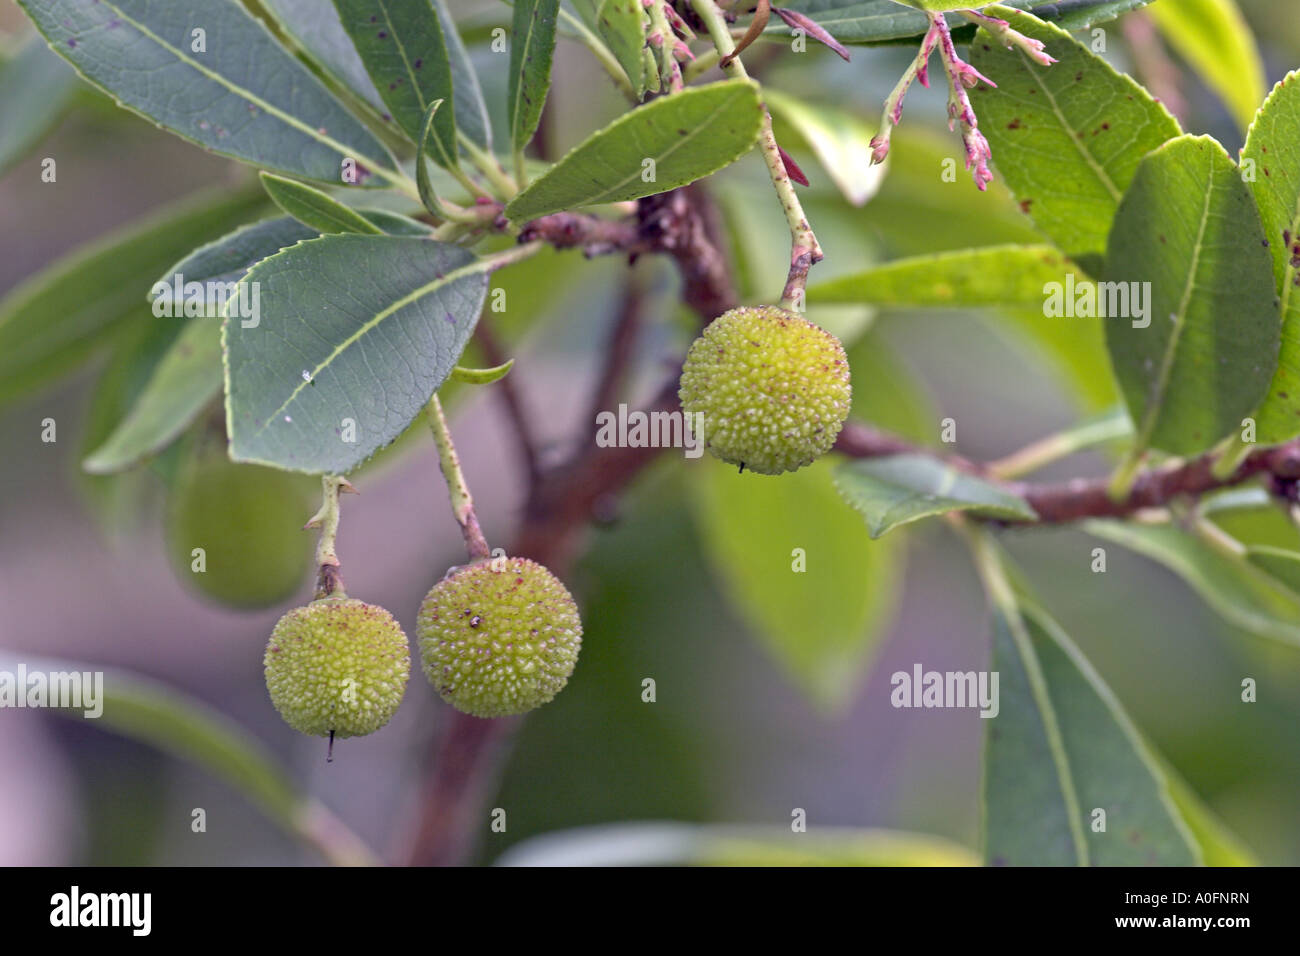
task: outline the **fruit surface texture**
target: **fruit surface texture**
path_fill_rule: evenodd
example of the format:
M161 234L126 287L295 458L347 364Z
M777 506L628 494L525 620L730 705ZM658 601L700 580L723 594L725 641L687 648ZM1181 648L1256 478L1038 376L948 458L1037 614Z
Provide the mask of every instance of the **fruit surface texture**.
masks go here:
M272 702L288 725L303 733L316 736L353 737L372 733L388 723L400 703L409 677L410 657L407 639L396 619L384 608L349 598L325 598L287 612L276 625L267 646L264 661L267 686Z
M499 558L454 569L428 592L419 613L417 631L425 675L444 700L464 713L487 718L524 713L550 701L564 687L574 669L581 645L582 628L577 605L563 583L544 566L524 558Z
M849 412L852 395L848 362L842 345L833 335L794 313L773 307L740 307L717 317L692 344L683 367L678 394L691 429L702 426L704 440L712 455L763 475L778 475L811 463L831 448Z

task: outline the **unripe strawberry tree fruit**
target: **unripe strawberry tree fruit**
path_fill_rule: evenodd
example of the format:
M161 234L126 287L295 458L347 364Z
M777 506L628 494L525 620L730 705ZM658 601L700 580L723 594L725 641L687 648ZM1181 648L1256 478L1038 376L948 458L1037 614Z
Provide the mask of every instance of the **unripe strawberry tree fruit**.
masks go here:
M1300 72L1300 45L1257 0L1030 0L1012 5L919 0L806 0L791 7L712 0L518 0L469 13L444 0L16 0L36 33L20 38L0 15L0 228L17 243L0 268L0 423L15 482L0 520L0 600L15 648L57 647L77 676L109 668L101 725L205 766L313 854L283 862L458 864L468 860L1157 866L1300 861L1296 761L1270 729L1295 723L1286 690L1300 675ZM84 124L83 82L153 125ZM224 862L267 855L215 811ZM852 795L863 779L884 793L926 796L920 814ZM172 676L205 700L114 668L122 662ZM149 215L103 237L86 235L137 205ZM27 263L86 238L94 241L21 278ZM944 838L890 829L940 819ZM0 709L22 697L0 665ZM1248 821L1249 847L1215 815ZM167 850L210 860L200 839ZM644 820L715 820L671 830ZM580 832L523 843L546 828Z

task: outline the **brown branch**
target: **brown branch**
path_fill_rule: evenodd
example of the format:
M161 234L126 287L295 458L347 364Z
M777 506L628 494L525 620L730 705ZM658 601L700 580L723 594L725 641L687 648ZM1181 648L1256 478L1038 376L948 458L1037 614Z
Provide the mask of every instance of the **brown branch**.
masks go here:
M521 396L518 381L513 371L495 383L500 400L515 431L516 443L530 486L538 480L540 472L534 429ZM475 334L489 367L497 367L506 363L507 357L487 319L483 317L476 327Z
M1180 498L1195 498L1210 492L1238 485L1264 474L1285 485L1300 479L1300 438L1285 444L1253 451L1231 475L1219 479L1212 471L1218 456L1212 453L1185 462L1140 472L1127 496L1117 501L1109 498L1109 478L1075 479L1064 483L1036 484L1021 482L994 482L1003 489L1026 500L1040 517L1037 523L1060 524L1092 518L1115 518L1128 516L1143 509L1165 507ZM962 471L989 480L987 466L954 456L945 456L869 426L850 422L843 428L834 448L852 458L869 458L908 453L937 457Z

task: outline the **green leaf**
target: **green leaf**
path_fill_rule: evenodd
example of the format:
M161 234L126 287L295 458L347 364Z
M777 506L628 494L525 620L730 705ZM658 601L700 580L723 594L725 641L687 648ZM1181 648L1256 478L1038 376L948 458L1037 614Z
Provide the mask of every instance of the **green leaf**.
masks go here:
M490 153L492 146L492 124L480 84L467 50L454 21L443 0L432 0L440 21L449 57L453 81L456 126L469 140Z
M481 369L475 368L467 368L457 365L452 370L451 377L457 381L468 384L479 385L490 384L505 377L514 365L514 359L510 359L505 363L494 367Z
M1168 525L1142 525L1109 521L1092 520L1084 523L1084 530L1096 536L1119 544L1162 564L1181 577L1227 622L1259 636L1300 645L1300 596L1241 555L1230 555L1179 529Z
M344 29L352 39L356 49L390 113L400 129L414 142L418 142L429 106L434 100L444 100L444 106L438 112L433 125L433 148L429 154L440 166L450 169L459 165L451 65L440 19L429 0L333 0Z
M865 518L870 536L874 539L903 524L954 511L969 511L1001 518L1035 521L1038 516L1024 500L989 483L961 472L932 457L912 453L847 462L836 469L835 484L843 498Z
M1245 866L1257 866L1258 862L1254 854L1201 800L1184 779L1167 764L1163 762L1162 770L1171 800L1190 831L1205 865L1210 867Z
M1228 154L1213 138L1186 136L1168 143L1143 160L1115 219L1105 271L1106 280L1122 290L1148 290L1143 318L1127 321L1118 315L1106 323L1107 344L1118 381L1137 428L1136 448L1155 447L1178 455L1200 454L1237 427L1264 397L1277 365L1280 319L1270 257L1255 201Z
M475 327L486 293L491 264L454 245L424 239L377 236L338 235L305 241L256 264L241 281L260 290L260 322L229 314L224 325L227 419L233 459L311 473L345 474L400 434L451 372Z
M0 301L0 403L45 384L70 371L100 348L124 319L147 313L146 297L155 280L174 259L177 249L188 249L222 234L266 204L259 189L206 194L185 204L174 205L77 250L21 284Z
M898 307L1037 307L1041 310L1048 298L1050 283L1063 283L1065 274L1078 268L1051 246L995 246L896 260L810 287L806 295L810 303L856 303ZM1080 276L1080 286L1088 281Z
M362 184L376 185L366 173L372 173L389 184L403 181L385 147L335 99L315 76L274 40L267 29L233 0L170 0L166 4L135 0L19 0L55 51L72 63L85 79L114 96L122 105L187 140L219 154L311 180L343 183L348 161L359 164ZM203 51L196 51L194 29L203 29Z
M644 95L645 87L643 50L646 46L646 28L640 0L605 0L600 5L596 17L595 28L626 73L638 100Z
M1223 100L1243 131L1248 128L1267 90L1263 63L1254 36L1234 0L1164 0L1152 7L1149 13L1168 42L1193 68L1197 77Z
M319 0L260 0L282 31L328 76L341 86L351 91L382 115L385 111L385 106L350 38L344 29L337 12L330 3Z
M280 771L279 762L257 741L229 719L205 703L135 674L62 659L23 657L0 649L0 661L11 674L24 666L28 673L102 673L102 715L95 719L94 724L196 765L233 788L289 833L318 847L336 863L372 863L364 846L346 843L339 832L328 843L320 837L332 815L313 799L297 790L292 781ZM70 717L81 718L82 710L60 711Z
M338 233L381 234L381 230L357 212L335 200L319 189L263 171L260 175L264 188L278 207L298 221L322 234Z
M661 97L628 112L606 128L593 134L515 197L505 209L509 219L520 222L580 206L635 199L678 188L729 165L752 147L761 128L762 110L756 85L748 80L729 80L689 89L667 97ZM648 160L654 162L652 182L644 179Z
M507 106L513 148L519 153L526 147L538 127L551 80L551 66L556 40L559 0L515 0L513 7Z
M900 542L870 542L859 530L833 488L830 462L822 461L776 480L740 473L712 459L698 471L693 488L696 519L716 575L731 604L766 649L819 708L830 713L847 707L867 663L881 640L895 604L904 555ZM806 561L806 570L799 570L799 560Z
M991 670L999 675L999 713L985 725L983 799L985 864L994 865L1040 865L1163 866L1194 865L1201 862L1190 831L1175 808L1159 765L1106 684L1057 624L1039 608L1023 600L1019 606L995 601ZM1092 829L1096 809L1105 810L1105 831Z
M1006 49L984 32L978 33L971 50L972 64L999 85L995 89L984 87L970 91L982 130L990 141L998 170L1039 229L1063 251L1091 271L1104 253L1114 215L1143 155L1180 133L1177 122L1132 79L1119 73L1060 28L1040 22L1030 15L1008 12L1007 19L1015 30L1045 43L1047 52L1060 61L1048 67L1038 64L1017 48Z
M511 847L495 863L506 866L631 866L664 865L732 866L978 866L978 858L965 847L940 837L901 831L822 826L801 834L793 834L786 828L752 826L675 823L617 823L543 834Z
M894 0L867 0L853 3L842 0L791 0L782 5L809 15L841 42L852 44L883 43L919 36L926 31L928 23L924 15L916 10L909 10ZM1153 0L1010 0L1005 6L1034 10L1035 15L1045 20L1057 21L1064 30L1073 31L1113 19L1124 13L1147 5ZM789 28L773 19L765 33L788 36ZM948 9L967 8L954 1L941 0L939 5ZM962 17L949 16L950 25L957 27L967 23ZM957 34L959 38L972 31Z
M1279 363L1263 405L1256 411L1258 441L1266 444L1279 443L1300 434L1300 71L1293 71L1274 87L1252 124L1242 156L1243 173L1250 173L1252 191L1256 200L1272 256L1276 288L1281 299L1282 330Z
M209 318L188 319L185 328L159 363L128 414L106 440L83 463L83 469L94 474L107 474L127 469L168 446L218 394L221 384L221 329L219 323Z
M792 127L817 156L822 167L846 199L854 206L863 206L876 192L884 178L885 166L871 163L870 142L874 134L874 128L852 113L821 104L815 104L765 88L762 95L774 117Z
M0 176L24 157L62 116L78 86L76 75L59 57L55 56L41 38L34 36L11 59L0 66Z

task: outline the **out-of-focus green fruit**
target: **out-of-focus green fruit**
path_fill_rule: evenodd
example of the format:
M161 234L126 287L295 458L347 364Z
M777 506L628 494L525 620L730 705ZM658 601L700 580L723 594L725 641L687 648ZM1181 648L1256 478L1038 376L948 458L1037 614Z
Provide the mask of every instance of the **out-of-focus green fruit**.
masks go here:
M332 596L285 613L274 629L264 655L265 678L271 701L289 726L307 735L345 737L368 735L388 723L402 700L409 675L410 657L407 639L399 624L386 609L350 598Z
M577 606L564 584L545 567L525 558L509 558L477 563L455 569L429 591L419 612L417 630L424 672L442 698L462 712L483 718L500 717L527 712L551 700L566 684L575 667L581 644L582 627Z
M303 523L313 513L312 490L318 483L307 477L260 466L234 464L222 452L209 449L199 451L183 464L171 492L167 510L166 543L178 579L204 596L229 606L251 609L271 606L292 596L308 575L314 546L311 535L302 530Z
M701 419L705 444L717 458L760 474L777 475L811 463L831 448L851 408L850 367L839 339L793 312L767 306L735 308L712 321L689 349L680 380L679 397L693 433Z

